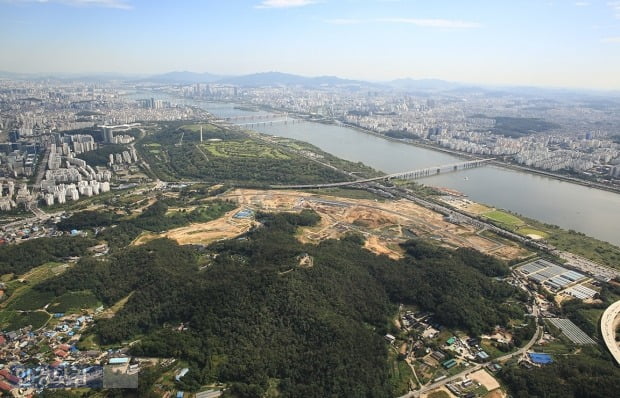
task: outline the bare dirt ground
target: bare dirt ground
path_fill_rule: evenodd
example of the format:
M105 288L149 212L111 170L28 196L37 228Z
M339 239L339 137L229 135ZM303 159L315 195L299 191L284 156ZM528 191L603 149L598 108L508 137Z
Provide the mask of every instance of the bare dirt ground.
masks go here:
M208 244L217 240L233 238L246 232L256 223L250 219L240 219L234 218L234 215L240 211L240 209L236 209L227 213L219 219L203 223L194 223L187 226L170 230L160 234L151 233L142 235L133 242L134 245L140 245L157 238L164 237L177 241L180 244Z
M496 389L496 390L490 392L483 397L485 398L506 398L506 393L500 389Z
M492 210L493 208L474 202L468 198L455 196L452 196L442 199L445 203L447 203L461 210L469 213L473 215L478 215L483 214Z
M449 397L454 398L456 398L456 396L445 387L444 388L443 386L436 389L430 391L426 393L422 393L420 397L423 398L428 398L432 393L440 391L443 391L447 393Z
M377 254L383 254L395 260L403 258L403 252L398 252L389 248L375 236L370 235L366 240L364 247L370 251Z
M234 200L242 207L252 208L256 210L273 211L299 211L305 208L312 209L321 215L321 222L317 226L302 229L298 235L299 240L305 243L317 243L322 240L341 237L345 232L354 231L363 233L367 239L366 248L377 254L384 254L394 258L400 258L403 254L395 249L398 243L415 236L430 237L449 247L471 247L506 260L525 256L527 252L516 245L508 245L490 240L475 234L476 230L470 226L452 224L444 219L442 215L405 200L379 202L371 200L360 200L319 195L311 193L294 191L237 189L220 196L220 198Z
M249 230L256 223L249 219L237 219L233 216L243 208L265 211L300 211L304 209L312 209L322 216L318 225L300 229L297 236L301 242L316 244L325 239L336 239L348 232L362 233L366 238L365 246L369 251L395 259L402 258L403 253L397 248L399 243L416 236L431 238L448 247L470 247L506 260L520 257L526 255L527 251L517 246L493 241L476 234L475 228L465 225L457 225L446 221L442 215L405 200L379 202L374 200L341 198L305 192L281 190L235 189L217 197L220 199L235 201L240 207L219 219L205 223L198 223L168 231L162 234L146 234L139 237L133 244L141 244L158 237L167 237L175 240L181 244L198 243L205 244L222 239L232 238Z
M476 381L484 386L488 391L492 391L499 388L501 386L496 379L483 369L475 372L469 375L469 378Z

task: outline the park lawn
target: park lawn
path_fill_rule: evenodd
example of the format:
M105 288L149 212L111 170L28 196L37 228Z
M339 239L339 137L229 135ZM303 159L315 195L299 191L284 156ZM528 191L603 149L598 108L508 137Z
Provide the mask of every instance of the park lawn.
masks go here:
M255 140L248 139L241 141L236 140L205 143L200 144L209 154L215 157L234 158L254 158L277 159L291 159L288 155L276 148Z
M217 132L222 130L218 127L208 123L202 123L200 124L195 124L185 125L181 126L181 130L182 129L188 130L194 132L200 132L201 127L202 127L203 133L212 132Z
M525 225L524 221L517 217L513 215L503 211L497 210L493 210L482 215L491 220L507 226L513 228L519 227Z

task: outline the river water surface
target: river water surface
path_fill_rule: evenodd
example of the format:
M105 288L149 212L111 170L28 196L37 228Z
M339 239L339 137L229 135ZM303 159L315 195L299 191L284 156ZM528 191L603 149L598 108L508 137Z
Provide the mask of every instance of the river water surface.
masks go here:
M529 173L493 166L477 168L420 179L421 183L455 189L466 194L473 200L499 208L506 209L544 222L579 231L596 238L620 245L620 194L604 191ZM244 127L263 133L296 139L310 143L333 155L355 162L360 161L378 170L388 173L392 173L463 161L463 159L441 152L389 140L346 127L309 122L283 124L277 123ZM198 102L194 103L220 118L239 116L249 117L237 123L247 123L255 120L266 121L257 117L268 113L235 109L235 104L223 103Z

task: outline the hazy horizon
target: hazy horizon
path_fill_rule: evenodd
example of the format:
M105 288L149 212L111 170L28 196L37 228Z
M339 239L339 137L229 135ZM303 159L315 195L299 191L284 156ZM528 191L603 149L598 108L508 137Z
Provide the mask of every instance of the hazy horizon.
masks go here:
M616 90L620 87L620 1L566 1L544 2L528 0L512 4L489 1L456 2L444 1L439 4L401 0L245 0L232 3L212 1L184 1L166 4L135 0L0 0L0 70L16 73L71 74L117 74L150 75L181 71L231 76L272 71L308 76L337 76L341 78L379 82L402 78L443 80L471 84L497 86L522 86Z

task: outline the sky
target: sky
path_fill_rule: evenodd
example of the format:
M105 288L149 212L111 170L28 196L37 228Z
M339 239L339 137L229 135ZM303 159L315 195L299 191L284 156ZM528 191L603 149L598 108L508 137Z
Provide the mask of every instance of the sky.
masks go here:
M382 81L400 78L432 78L477 84L620 89L620 0L579 1L557 0L194 0L0 0L0 71L46 73L126 73L146 75L176 71L208 72L225 76L271 71L287 72L308 76L333 75L345 78Z

